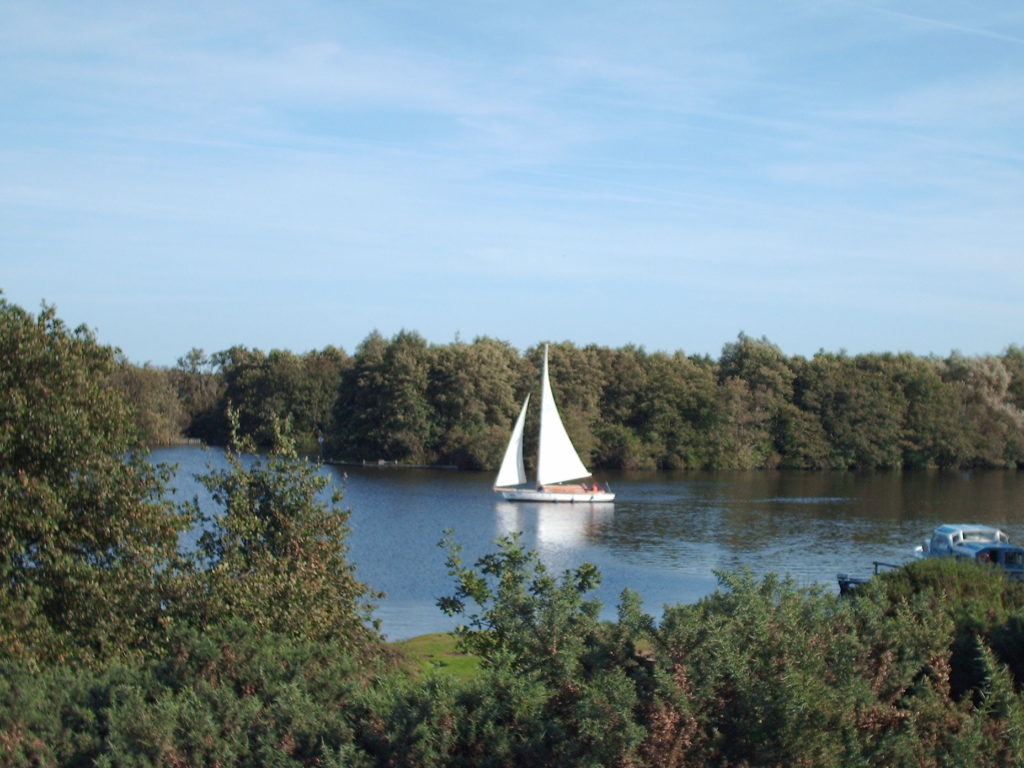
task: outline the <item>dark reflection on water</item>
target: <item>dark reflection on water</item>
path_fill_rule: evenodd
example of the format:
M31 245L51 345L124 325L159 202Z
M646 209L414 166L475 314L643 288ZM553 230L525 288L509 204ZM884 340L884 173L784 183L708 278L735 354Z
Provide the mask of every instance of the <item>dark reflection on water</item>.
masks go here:
M608 474L617 496L615 503L574 505L509 503L494 498L490 475L444 471L328 467L323 469L346 488L345 505L351 507L350 555L362 580L388 595L377 610L387 634L395 639L451 628L455 623L436 609L435 599L452 591L438 543L446 529L452 529L466 563L492 550L496 537L520 531L525 545L538 551L545 565L557 572L591 561L600 568L603 582L597 594L611 617L623 587L639 591L649 612L659 615L663 603L693 602L716 588L715 570L748 567L759 575L772 571L791 575L800 585L820 584L833 591L838 570L867 575L874 560L896 563L910 559L913 547L941 522L980 522L1001 526L1015 540L1024 542L1024 472L959 473L697 472ZM190 478L210 461L223 465L221 454L193 448L173 448L154 452L154 460L179 463L179 496L209 499Z

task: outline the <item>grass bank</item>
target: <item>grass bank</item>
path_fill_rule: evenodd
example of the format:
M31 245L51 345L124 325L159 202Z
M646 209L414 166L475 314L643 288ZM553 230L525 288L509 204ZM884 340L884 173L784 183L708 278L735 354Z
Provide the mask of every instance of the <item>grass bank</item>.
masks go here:
M405 668L412 674L419 677L438 672L446 674L460 680L468 680L476 674L480 661L478 657L463 652L458 649L455 637L448 633L435 633L418 636L392 644L403 659Z

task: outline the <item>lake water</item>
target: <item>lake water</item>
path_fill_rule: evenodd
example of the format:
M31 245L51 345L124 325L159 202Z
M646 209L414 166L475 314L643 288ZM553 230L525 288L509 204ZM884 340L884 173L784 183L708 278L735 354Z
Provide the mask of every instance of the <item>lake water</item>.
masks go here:
M978 522L1002 527L1014 541L1024 541L1024 472L945 473L743 472L661 472L603 473L617 494L615 503L588 505L513 503L496 500L490 474L432 470L323 467L323 471L345 488L344 506L351 508L350 556L361 580L387 595L375 612L390 640L452 629L456 622L436 609L436 599L453 591L438 541L451 528L467 563L493 550L495 538L518 530L526 547L537 550L543 562L556 573L588 561L598 566L603 578L597 594L611 618L621 592L626 587L639 591L648 612L659 618L662 605L696 601L716 588L715 570L751 569L757 575L773 572L790 575L801 585L820 584L835 591L837 572L870 575L873 561L903 563L936 525L945 522ZM154 450L152 460L178 464L176 491L180 498L198 497L208 511L212 502L193 478L210 464L225 466L221 452L191 447Z

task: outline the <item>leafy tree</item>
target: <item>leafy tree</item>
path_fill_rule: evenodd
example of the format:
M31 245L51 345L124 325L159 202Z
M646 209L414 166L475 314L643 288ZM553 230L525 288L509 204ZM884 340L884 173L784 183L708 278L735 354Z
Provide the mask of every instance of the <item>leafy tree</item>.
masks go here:
M811 392L815 377L812 363L800 356L789 362L794 375L792 383L792 401L782 405L777 412L774 424L775 444L780 456L780 466L784 468L805 468L820 469L828 467L830 450L829 439L822 424L820 412L812 407L816 397Z
M342 348L328 346L321 350L308 353L302 357L303 371L302 385L295 394L291 412L296 431L309 442L327 436L332 425L334 409L344 371L351 365L351 359Z
M771 446L753 447L754 456L760 457L758 466L774 466L782 461L780 450L786 437L792 436L783 434L784 426L792 426L793 413L790 405L793 399L794 372L792 362L787 359L779 348L763 337L757 341L740 332L736 342L725 345L719 360L719 381L728 387L730 379L739 379L747 384L749 405L746 409L745 419L752 425L761 420L766 421L766 425L754 427L757 433L767 428L771 438Z
M960 386L942 380L942 362L902 355L895 362L893 376L903 391L907 404L903 435L903 466L908 468L939 467L958 467L964 462L969 452L968 427L965 427L965 410Z
M113 380L118 371L116 350L99 345L87 327L69 330L51 308L44 308L37 318L0 298L0 456L0 653L0 657L36 657L48 660L75 659L89 662L149 645L162 621L161 599L168 569L176 554L178 534L191 524L187 517L177 514L163 496L169 470L150 465L139 451L139 437L131 409Z
M228 451L228 469L213 470L200 478L223 511L206 516L193 504L206 529L198 544L199 567L187 582L179 603L179 620L200 627L214 626L225 615L248 623L256 633L274 633L310 641L333 642L354 657L370 655L379 650L380 638L372 618L373 591L356 579L354 565L347 560L347 512L338 507L343 496L338 488L327 492L330 479L315 464L298 457L290 440L279 432L276 451L268 457L247 457Z
M829 441L818 415L803 409L795 404L786 404L777 413L775 421L775 440L780 459L780 467L787 469L822 469L829 466Z
M676 416L668 399L652 391L652 384L649 379L650 360L642 348L628 346L620 349L602 352L603 380L597 434L599 445L595 458L603 466L624 469L653 469L663 461L668 437L662 431L671 431Z
M716 391L715 417L709 438L710 443L710 466L714 468L727 469L762 468L774 464L774 454L771 434L772 414L753 394L746 380L736 377L729 377L723 381Z
M518 406L514 385L514 372L519 361L515 351L506 343L484 337L475 339L471 345L460 342L437 348L429 373L428 391L437 442L430 452L442 463L474 469L496 467L500 462L508 436L509 426L516 417Z
M811 359L787 358L774 343L742 334L723 347L720 359L648 352L632 345L617 349L564 343L550 344L550 373L564 423L588 466L628 469L679 468L788 468L1001 467L1024 466L1024 354L1012 346L1000 357L934 359L885 354L851 356L820 352ZM389 340L372 332L350 358L334 347L304 355L235 347L207 358L197 349L181 360L174 376L193 421L188 432L227 441L226 408L239 410L242 431L264 448L271 443L275 421L285 419L307 453L326 432L329 456L345 459L451 464L472 469L496 468L519 403L536 386L543 348L539 345L519 357L506 342L485 338L430 346L416 333L403 331ZM209 401L210 368L223 392L213 415L187 403ZM536 416L528 417L527 456L531 455Z
M420 463L428 460L427 451L433 440L432 430L433 420L427 394L431 361L431 351L423 338L415 333L402 331L389 341L375 331L356 350L352 366L345 371L336 408L333 449L346 459L374 460L381 459Z
M644 425L643 409L650 392L650 383L648 379L648 356L642 347L630 345L614 350L602 350L601 356L603 389L601 393L600 410L602 420L610 423L622 425L634 430L642 429Z
M535 552L523 550L516 535L499 539L497 552L483 556L473 569L462 564L458 547L449 538L442 542L448 553L447 566L456 586L454 594L437 601L445 613L467 617L469 623L456 629L464 648L482 657L482 679L468 692L472 705L461 731L470 755L476 747L495 765L601 766L627 763L636 758L645 733L632 714L639 703L637 678L644 678L635 649L627 636L599 620L600 602L584 598L600 582L597 568L587 563L556 578L548 573Z
M817 416L829 440L829 465L834 468L847 469L895 468L901 465L904 439L903 426L906 422L906 399L895 378L888 374L888 362L884 357L870 356L849 357L818 352L804 370L804 381L800 384L801 398L799 406Z
M794 375L789 363L780 349L766 338L755 340L741 332L736 341L725 345L719 360L719 379L723 382L731 378L738 378L744 380L753 392L762 394L770 404L785 401L791 398Z
M332 347L300 355L274 349L268 354L243 347L234 347L216 356L224 384L220 407L226 413L228 408L237 411L242 434L251 437L260 448L270 447L273 443L275 423L286 420L297 443L308 452L316 452L319 439L328 431L343 372L349 361L343 350Z
M236 345L213 356L223 383L223 392L220 407L222 414L222 423L225 430L218 442L226 445L232 438L231 429L237 429L239 434L249 437L259 446L269 445L272 441L275 420L287 415L275 413L273 399L274 395L266 378L267 354L260 350ZM237 414L237 426L231 423L228 414L231 410Z
M706 451L705 426L709 424L714 401L714 382L712 369L678 352L670 356L659 353L649 356L646 362L649 387L641 406L648 442L658 450L657 464L659 468L669 469L684 468L698 468L706 464Z
M168 445L178 442L188 424L188 417L174 387L168 371L147 364L141 367L135 366L125 360L120 359L113 380L132 406L137 430L141 440L147 446Z
M1010 345L1002 356L1002 363L1011 377L1007 394L1012 405L1019 409L1024 410L1024 348L1017 345Z
M223 378L218 371L218 363L214 357L206 355L202 349L192 348L185 356L178 358L176 366L170 372L172 381L177 389L178 397L188 417L187 435L214 443L223 442L228 434L221 401L223 390Z
M344 372L335 406L333 434L330 449L334 455L349 460L375 458L383 458L385 447L388 441L385 407L380 394L385 384L384 375L385 358L388 342L379 332L373 331L356 349L351 366Z
M596 435L599 445L595 457L595 464L602 467L630 470L654 468L654 460L650 453L649 448L634 431L623 425L615 423L602 422L599 426Z
M967 358L954 353L946 362L946 379L960 386L964 415L964 426L969 443L964 463L969 466L1006 468L1024 463L1024 412L1014 404L1011 393L1012 375L1000 358L991 357Z

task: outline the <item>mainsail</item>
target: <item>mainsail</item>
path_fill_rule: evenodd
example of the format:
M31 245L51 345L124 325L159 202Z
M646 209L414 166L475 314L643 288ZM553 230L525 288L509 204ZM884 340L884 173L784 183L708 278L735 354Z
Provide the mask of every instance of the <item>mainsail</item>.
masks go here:
M495 486L502 487L515 486L525 484L527 480L523 457L523 433L527 408L530 397L528 393L516 422L495 482Z
M584 465L573 446L559 415L549 381L548 364L548 350L546 346L543 366L540 423L537 468L537 483L542 486L587 477L591 474Z

